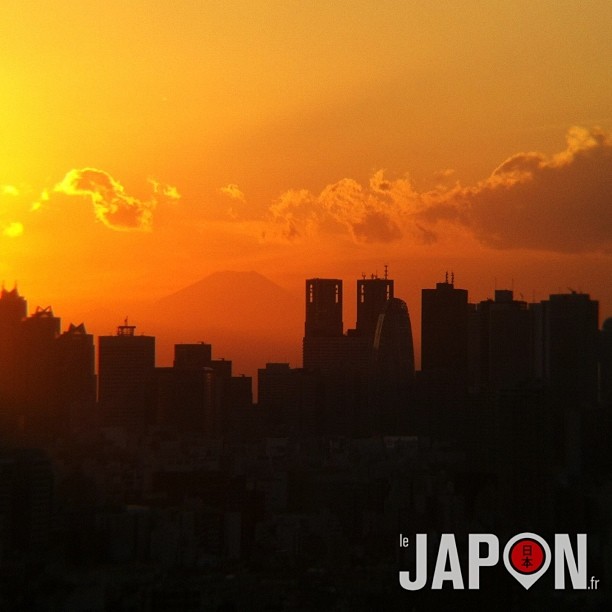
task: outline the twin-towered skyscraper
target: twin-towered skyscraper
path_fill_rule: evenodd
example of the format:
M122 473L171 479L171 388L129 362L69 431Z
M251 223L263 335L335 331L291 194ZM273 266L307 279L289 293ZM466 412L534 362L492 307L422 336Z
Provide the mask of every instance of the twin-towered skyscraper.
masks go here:
M305 369L317 376L321 392L322 418L325 430L337 433L363 434L368 431L389 431L397 429L398 423L405 415L410 388L414 378L414 353L410 320L406 303L394 296L394 282L385 275L384 279L374 276L357 280L357 326L344 333L343 322L343 289L341 280L313 278L306 281L306 317L303 344L303 364Z

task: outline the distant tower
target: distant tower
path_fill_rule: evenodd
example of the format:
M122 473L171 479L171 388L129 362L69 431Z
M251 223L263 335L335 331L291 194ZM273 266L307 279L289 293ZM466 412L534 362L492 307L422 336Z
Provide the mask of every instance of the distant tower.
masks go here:
M471 306L470 315L469 345L470 367L470 383L478 388L498 389L512 389L533 381L535 377L534 358L534 311L528 308L527 302L514 300L512 290L495 290L495 300L486 300Z
M422 354L422 371L442 374L460 381L465 381L467 376L468 314L468 290L454 288L454 275L448 283L448 273L445 282L436 283L436 289L422 289L422 319L421 332Z
M99 336L99 400L103 415L104 425L124 427L129 430L143 431L150 420L155 362L155 338L151 336L135 336L135 326L127 325L127 319L125 324L118 327L116 336Z
M612 318L609 318L604 321L600 335L600 398L604 407L612 408Z
M0 292L0 329L4 328L7 324L12 324L19 323L27 314L27 304L25 299L19 295L16 286L13 290L9 291L3 288Z
M394 297L394 280L388 279L385 273L385 278L381 279L374 276L369 279L362 279L357 281L357 317L356 330L359 335L368 335L373 337L376 330L379 316L385 309L388 301Z
M386 303L378 319L373 345L373 361L380 376L385 380L390 381L408 383L413 381L415 372L413 341L410 318L406 303L398 298L391 298Z
M390 298L379 315L372 347L372 371L370 393L371 414L369 420L375 430L387 433L396 433L405 429L409 418L410 394L415 374L413 342L410 319L406 302L397 298Z
M306 310L305 337L333 337L342 336L343 332L342 309L342 281L338 279L322 279L317 278L306 280Z
M175 350L174 367L181 369L195 369L211 367L212 355L212 345L201 342L197 344L175 344Z
M20 381L20 394L28 408L28 422L34 426L39 425L43 427L53 417L52 413L57 401L56 386L56 341L60 333L61 319L54 316L52 309L49 305L45 308L38 307L34 313L22 321L18 352L19 358L19 368L18 377Z
M95 351L93 335L87 333L85 326L82 322L78 325L70 324L68 329L56 339L56 377L57 393L59 404L67 423L77 425L92 418L96 395L95 358Z
M10 291L3 288L0 292L0 405L12 404L16 401L17 388L17 356L18 336L20 332L20 324L27 314L27 307L26 300L19 295L16 288Z
M588 294L572 292L567 294L558 294L550 295L548 300L541 303L537 320L538 338L542 344L538 351L542 359L541 369L544 380L548 383L558 399L578 405L595 403L597 397L599 332L598 327L598 302L591 300Z

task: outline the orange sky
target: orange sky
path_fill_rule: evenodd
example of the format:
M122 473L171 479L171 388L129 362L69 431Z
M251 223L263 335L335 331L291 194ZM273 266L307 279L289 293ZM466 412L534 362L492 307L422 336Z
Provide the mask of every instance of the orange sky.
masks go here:
M490 297L495 286L513 287L528 300L572 287L600 300L602 317L612 316L612 4L608 1L487 1L203 2L197 0L108 2L5 0L0 5L1 80L0 85L0 275L10 287L16 278L31 307L51 303L64 320L79 320L95 307L117 308L117 302L157 299L217 270L256 270L301 296L305 277L343 277L350 302L355 279L388 263L400 297L405 298L418 324L420 287L431 286L450 268L474 301Z

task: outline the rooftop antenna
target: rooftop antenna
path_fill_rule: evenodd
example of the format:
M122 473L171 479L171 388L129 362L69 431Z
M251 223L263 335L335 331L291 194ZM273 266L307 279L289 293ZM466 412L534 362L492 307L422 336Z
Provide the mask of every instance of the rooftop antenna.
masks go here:
M454 273L455 272L451 271L451 284L454 285Z
M384 279L387 280L388 278L388 264L385 264L384 267Z

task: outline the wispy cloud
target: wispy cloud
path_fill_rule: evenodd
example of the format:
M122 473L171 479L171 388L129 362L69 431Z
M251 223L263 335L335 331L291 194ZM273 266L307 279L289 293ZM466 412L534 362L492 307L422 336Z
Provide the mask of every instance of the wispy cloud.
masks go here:
M228 184L228 185L219 189L220 192L232 199L242 201L240 202L245 202L245 195L236 184Z
M153 212L157 205L160 197L175 200L181 197L176 188L159 182L154 179L148 179L153 188L153 197L147 200L143 200L127 194L122 184L105 171L93 168L71 169L60 182L54 188L55 192L73 196L86 196L91 200L96 218L110 229L121 231L150 231L152 227Z
M22 236L25 228L21 222L14 221L5 225L2 229L2 234L7 237L12 238L16 238Z
M5 184L0 186L0 192L4 195L18 196L20 195L20 191L16 186L8 184Z

